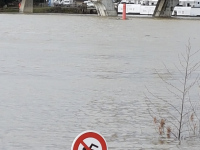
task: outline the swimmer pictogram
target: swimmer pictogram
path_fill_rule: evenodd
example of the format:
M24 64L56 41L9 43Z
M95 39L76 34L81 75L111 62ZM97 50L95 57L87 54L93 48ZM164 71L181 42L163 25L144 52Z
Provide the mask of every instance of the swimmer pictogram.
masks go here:
M93 146L97 148L98 148L98 146L92 143L89 148L92 150L94 150L92 148ZM84 150L86 150L85 146L83 149Z

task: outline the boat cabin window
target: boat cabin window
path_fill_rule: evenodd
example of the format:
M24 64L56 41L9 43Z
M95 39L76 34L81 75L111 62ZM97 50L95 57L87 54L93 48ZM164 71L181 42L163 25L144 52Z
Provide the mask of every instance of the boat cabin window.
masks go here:
M190 7L190 3L187 3L187 7Z

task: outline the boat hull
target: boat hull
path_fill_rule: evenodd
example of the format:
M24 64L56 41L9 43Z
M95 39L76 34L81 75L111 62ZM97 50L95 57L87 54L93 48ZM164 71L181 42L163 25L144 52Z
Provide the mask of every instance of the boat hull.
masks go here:
M126 14L139 15L153 15L154 11L156 7L155 5L150 5L146 6L148 5L134 4L126 4ZM172 15L175 16L200 16L200 8L190 7L184 7L176 6L173 11ZM118 14L121 14L123 11L123 4L119 4L118 7Z

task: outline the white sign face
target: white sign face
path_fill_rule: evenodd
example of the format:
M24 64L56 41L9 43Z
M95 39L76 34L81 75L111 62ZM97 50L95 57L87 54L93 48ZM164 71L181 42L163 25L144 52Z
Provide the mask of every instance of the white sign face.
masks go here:
M93 138L87 138L82 141L92 150L102 150L101 144L100 143L97 139ZM84 148L84 147L81 143L78 148L78 150L87 150L85 149Z

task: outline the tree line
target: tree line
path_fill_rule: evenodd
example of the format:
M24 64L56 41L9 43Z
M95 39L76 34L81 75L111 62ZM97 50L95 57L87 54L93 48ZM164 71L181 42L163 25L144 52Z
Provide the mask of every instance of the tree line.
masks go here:
M22 0L0 0L0 6L2 6L7 5L11 3L15 3L15 4L20 2ZM46 0L33 0L34 3L43 3L45 1L46 3Z

